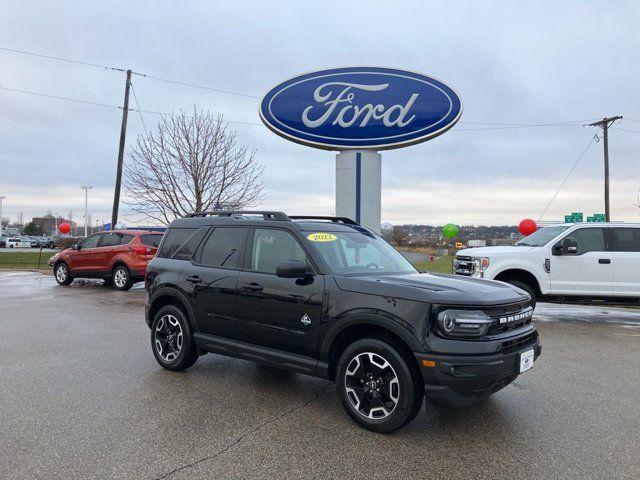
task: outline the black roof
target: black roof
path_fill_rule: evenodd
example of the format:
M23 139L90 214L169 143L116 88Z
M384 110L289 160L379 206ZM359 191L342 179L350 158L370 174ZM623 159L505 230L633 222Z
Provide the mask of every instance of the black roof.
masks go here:
M178 228L190 228L213 225L237 225L241 222L253 225L277 225L282 226L286 224L293 226L301 230L318 230L319 228L330 231L350 230L354 227L362 228L354 221L346 217L324 216L289 216L283 212L275 211L240 211L222 211L200 212L191 213L182 218L174 220L169 227Z

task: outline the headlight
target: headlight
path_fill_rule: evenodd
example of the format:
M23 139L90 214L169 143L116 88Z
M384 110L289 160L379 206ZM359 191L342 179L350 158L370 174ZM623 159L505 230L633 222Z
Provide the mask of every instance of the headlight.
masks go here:
M442 334L449 337L481 337L487 332L493 322L482 310L468 310L448 309L439 313L437 320L438 326Z
M482 272L488 268L490 264L490 261L488 257L474 257L473 260L475 268L475 271Z
M490 261L488 257L472 257L471 260L473 263L473 271L472 276L482 278L485 270L489 267Z

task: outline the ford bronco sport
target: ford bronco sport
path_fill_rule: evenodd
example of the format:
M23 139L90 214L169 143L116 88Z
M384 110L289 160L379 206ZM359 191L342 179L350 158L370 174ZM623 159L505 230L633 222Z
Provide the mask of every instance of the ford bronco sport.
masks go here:
M541 353L541 346L532 318L529 294L506 283L419 272L398 252L375 233L344 217L297 217L278 212L208 212L191 214L174 221L164 236L156 257L149 263L146 280L147 293L146 321L151 330L151 348L156 359L163 368L176 371L191 367L202 354L209 352L260 362L335 381L340 400L349 415L364 427L379 432L390 432L406 425L415 417L425 397L435 404L465 406L500 390L529 368Z

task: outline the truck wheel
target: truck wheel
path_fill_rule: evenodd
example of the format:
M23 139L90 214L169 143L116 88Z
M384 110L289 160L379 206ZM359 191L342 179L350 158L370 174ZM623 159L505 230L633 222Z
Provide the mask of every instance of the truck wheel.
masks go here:
M525 291L530 295L531 299L530 306L535 309L537 301L536 294L532 287L525 283L520 281L514 280L507 280L506 282Z
M343 406L352 419L367 429L380 433L389 433L401 428L413 420L420 408L424 395L422 380L413 359L398 345L390 339L382 337L361 339L348 346L342 354L337 366L336 379L337 391Z
M112 275L112 282L115 289L124 291L129 289L133 286L133 282L129 271L127 267L123 265L119 265L114 268Z
M192 366L198 358L198 353L194 343L188 322L183 312L177 307L173 305L167 305L159 310L155 316L151 328L151 344L154 355L157 361L163 368L173 371L182 371Z
M69 285L73 280L73 278L66 263L60 261L55 267L54 272L54 276L58 284L64 286Z

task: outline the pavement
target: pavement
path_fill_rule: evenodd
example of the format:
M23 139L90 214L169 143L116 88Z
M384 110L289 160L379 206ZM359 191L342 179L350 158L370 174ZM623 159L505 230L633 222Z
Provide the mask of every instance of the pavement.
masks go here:
M540 304L536 311L544 352L532 369L486 401L463 410L422 409L415 421L392 435L373 434L355 425L343 411L331 382L212 354L204 356L188 372L174 373L161 369L154 360L143 314L145 294L140 286L128 292L116 292L96 282L75 282L69 287L58 287L51 276L25 272L2 272L0 276L0 478L86 479L91 478L176 479L366 478L371 479L640 479L640 310Z

